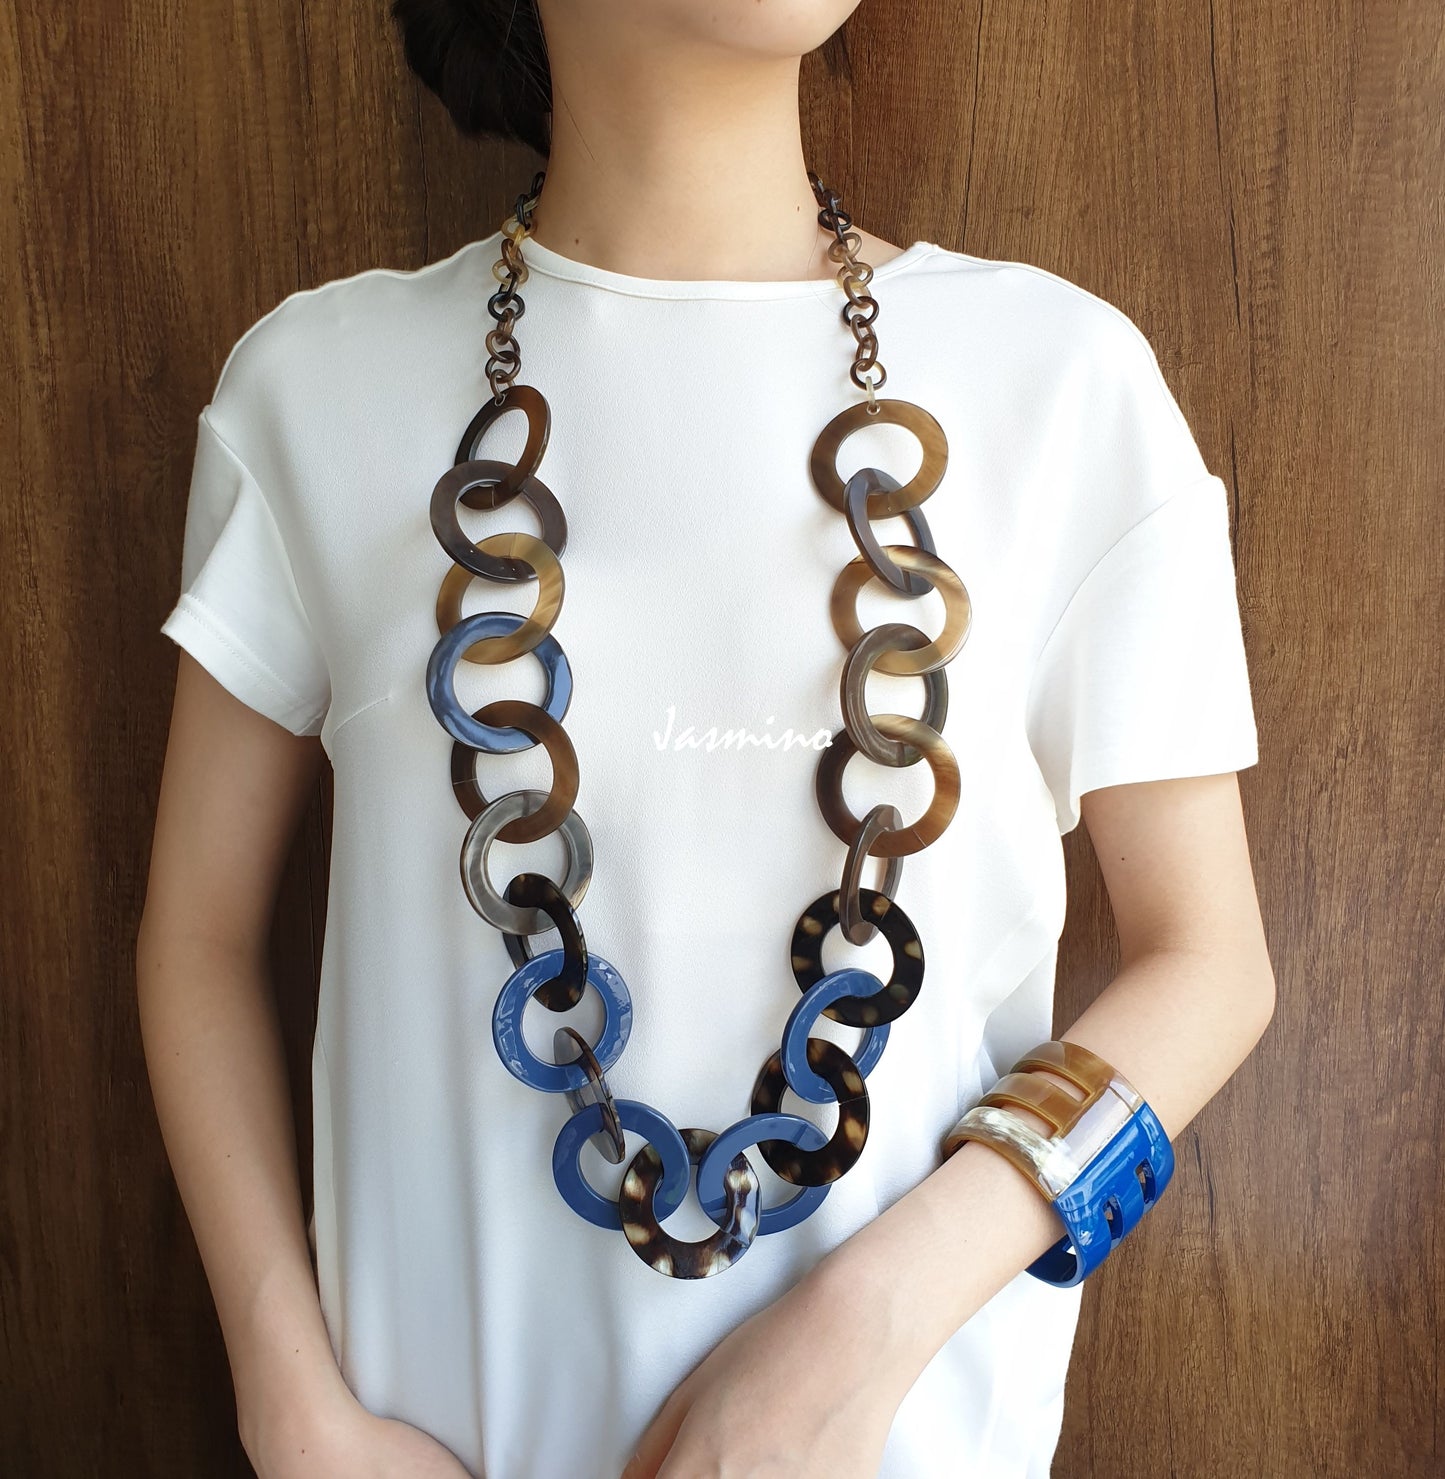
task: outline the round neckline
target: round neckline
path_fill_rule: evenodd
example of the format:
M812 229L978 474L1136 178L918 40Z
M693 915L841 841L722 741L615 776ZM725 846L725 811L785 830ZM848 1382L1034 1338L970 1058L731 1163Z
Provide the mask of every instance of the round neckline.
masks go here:
M674 299L718 298L763 300L812 297L839 291L836 277L774 280L720 279L660 279L627 274L570 257L528 236L522 241L521 252L529 273L585 284L622 295ZM873 280L887 280L937 250L935 244L919 239L874 269ZM500 242L501 228L485 239L489 246Z

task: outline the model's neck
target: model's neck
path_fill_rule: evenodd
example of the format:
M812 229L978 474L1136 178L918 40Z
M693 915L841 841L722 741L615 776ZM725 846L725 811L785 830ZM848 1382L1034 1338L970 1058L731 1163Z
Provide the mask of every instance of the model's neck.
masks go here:
M837 271L826 255L828 238L820 228L801 143L797 58L740 58L735 54L651 59L613 41L615 50L602 58L553 57L553 135L545 185L534 218L534 239L567 256L624 274L665 279L781 279L830 277Z

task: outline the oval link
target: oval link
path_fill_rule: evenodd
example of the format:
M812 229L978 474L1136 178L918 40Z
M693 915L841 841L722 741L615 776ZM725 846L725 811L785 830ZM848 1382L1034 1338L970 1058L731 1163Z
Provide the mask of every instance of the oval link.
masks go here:
M916 597L924 595L934 587L925 576L905 571L887 557L873 532L866 510L867 499L872 493L897 491L900 486L895 478L878 468L864 467L854 474L845 487L845 510L848 527L856 546L874 574L899 594ZM912 533L916 547L936 556L937 551L926 519L920 508L908 508L901 515Z
M521 583L536 579L536 571L525 561L501 558L480 552L462 531L455 515L455 503L474 508L487 508L486 496L492 485L502 478L512 465L501 461L478 459L471 464L476 477L442 518L447 538L437 537L447 551L465 551L467 558L463 568L491 580L506 583ZM524 482L518 496L520 502L531 508L538 521L541 539L559 560L565 551L568 529L566 518L559 502L547 486L536 476L529 476Z
M842 999L874 999L884 991L883 983L869 971L857 968L844 968L825 975L802 994L789 1016L783 1030L779 1053L787 1086L800 1098L811 1103L828 1104L834 1101L834 1090L827 1080L814 1071L807 1058L807 1048L814 1024L825 1008ZM891 1029L889 1024L880 1024L863 1030L862 1036L850 1053L859 1074L865 1079L882 1055Z
M486 507L485 502L474 503L495 488L499 477L504 477L512 465L490 460L479 460L456 465L439 479L432 493L430 516L433 534L454 563L473 574L501 582L516 583L532 577L524 573L535 568L529 563L488 553L462 531L457 512L458 503ZM549 489L538 478L528 477L521 491L525 501L539 516L542 540L554 557L560 556L566 542L567 526L559 504Z
M550 434L550 408L544 396L534 386L514 384L508 387L500 400L494 399L484 403L473 417L461 439L456 459L459 464L475 460L476 450L487 428L508 410L522 410L529 428L521 459L513 465L501 464L506 469L490 494L477 495L487 501L470 503L472 507L497 508L508 502L520 492L526 479L534 475L542 459Z
M608 1162L620 1165L625 1155L625 1140L613 1096L604 1074L585 1038L570 1026L560 1026L554 1033L554 1059L558 1062L581 1062L589 1082L584 1089L568 1088L563 1092L575 1115L595 1104L601 1110L602 1128L591 1136L589 1141ZM575 1049L568 1057L561 1056L568 1048Z
M865 816L857 836L849 847L840 886L839 926L848 942L860 946L867 944L877 933L877 926L863 916L860 895L862 867L875 839L882 831L901 827L901 814L892 804L878 804ZM892 901L895 896L904 860L901 854L885 859L882 881L874 892Z
M514 876L504 890L505 902L520 909L532 909L546 915L561 940L562 959L555 976L533 986L533 999L550 1011L565 1012L578 1005L585 987L589 965L589 956L579 917L557 884L543 874L524 871ZM503 939L514 967L521 967L533 959L535 954L528 935L503 930Z

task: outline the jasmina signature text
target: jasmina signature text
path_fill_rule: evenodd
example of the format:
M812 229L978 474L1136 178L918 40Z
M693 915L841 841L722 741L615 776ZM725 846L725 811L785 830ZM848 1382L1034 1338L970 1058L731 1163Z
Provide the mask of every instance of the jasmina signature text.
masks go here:
M831 745L832 735L830 730L822 727L809 736L789 728L774 736L769 730L757 735L747 728L720 729L715 724L700 731L692 724L676 729L676 705L668 705L665 732L653 731L654 743L659 751L695 749L711 752L720 749L742 750L752 746L774 750L803 749L818 751ZM772 726L775 716L769 715L765 723Z

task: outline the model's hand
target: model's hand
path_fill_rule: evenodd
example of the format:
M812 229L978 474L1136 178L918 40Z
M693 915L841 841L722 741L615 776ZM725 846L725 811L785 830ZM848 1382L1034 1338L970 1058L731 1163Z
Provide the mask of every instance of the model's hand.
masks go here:
M805 1280L731 1332L678 1384L645 1432L620 1479L688 1479L697 1474L725 1473L740 1479L876 1479L886 1439L908 1382L887 1363L876 1363L877 1347L818 1281Z
M470 1479L469 1472L449 1449L423 1431L400 1420L382 1418L370 1413L350 1393L294 1407L287 1415L242 1440L259 1479Z

